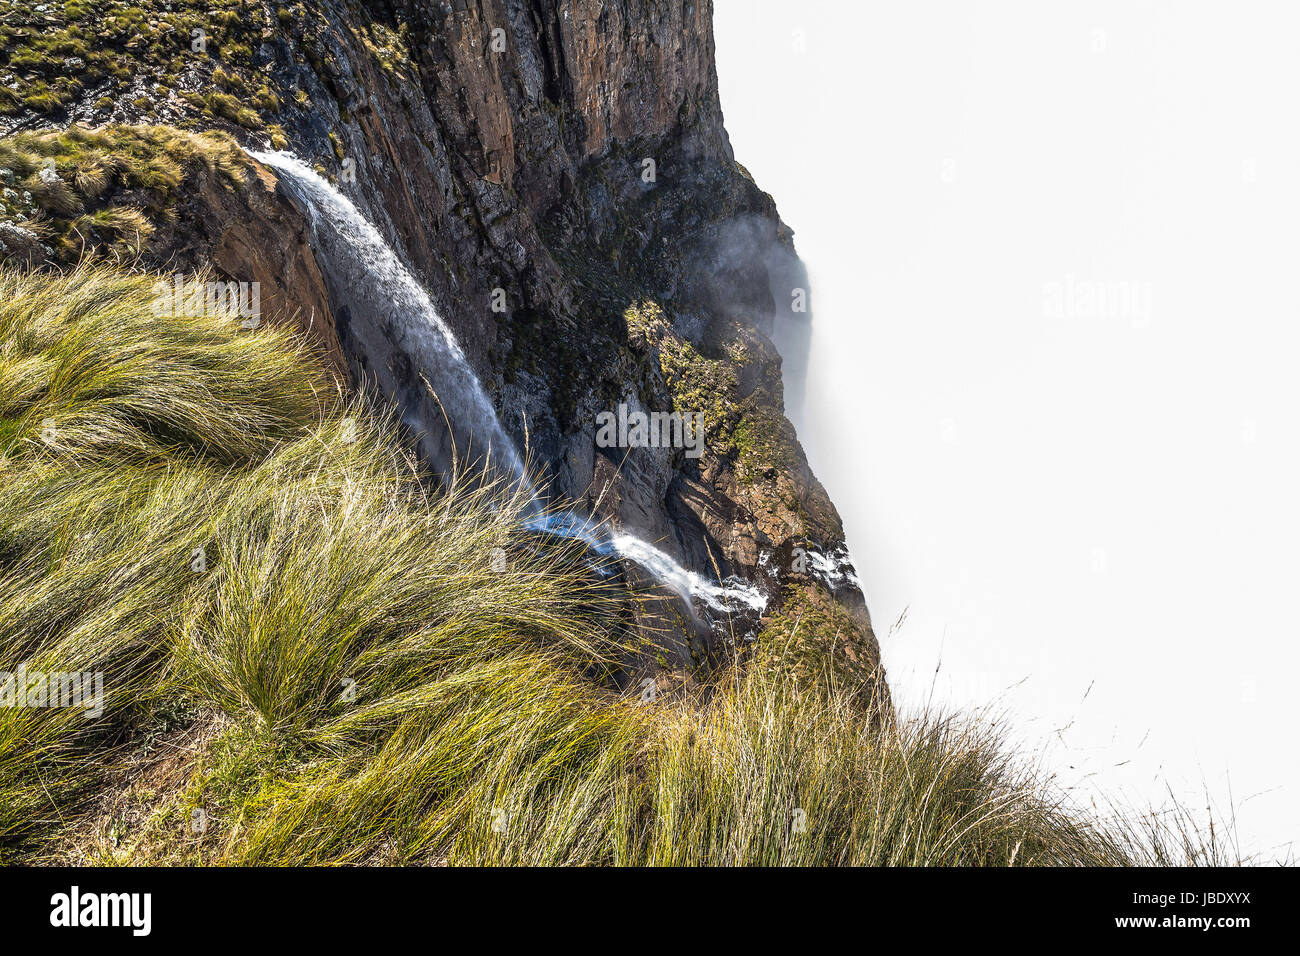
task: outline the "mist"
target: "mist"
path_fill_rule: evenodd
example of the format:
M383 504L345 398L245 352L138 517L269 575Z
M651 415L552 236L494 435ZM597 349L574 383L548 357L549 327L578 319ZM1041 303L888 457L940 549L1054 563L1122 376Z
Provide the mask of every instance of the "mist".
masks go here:
M1300 130L1286 120L1300 71L1292 46L1300 11L1279 1L1239 9L1216 3L1047 5L1030 2L871 4L717 0L715 17L721 99L736 157L774 197L806 267L814 307L805 365L796 359L790 413L813 465L840 510L883 651L891 687L900 706L994 707L1082 799L1108 792L1139 806L1174 798L1236 816L1244 849L1280 856L1293 838L1300 760L1290 739L1292 677L1300 663L1291 598L1299 574L1300 382L1293 373L1300 291L1291 277L1300 258Z

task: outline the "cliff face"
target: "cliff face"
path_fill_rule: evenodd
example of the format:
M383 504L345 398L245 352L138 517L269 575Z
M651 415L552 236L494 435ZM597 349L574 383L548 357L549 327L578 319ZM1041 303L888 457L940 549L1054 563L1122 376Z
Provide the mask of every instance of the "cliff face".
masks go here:
M336 182L398 251L454 330L517 446L527 444L555 496L579 500L708 577L737 574L768 592L768 621L780 616L793 594L830 599L845 612L837 639L818 650L870 682L880 661L862 597L844 560L842 526L784 415L780 359L769 338L775 323L804 320L791 306L806 287L788 227L731 153L718 100L710 3L657 0L481 0L302 3L290 6L245 2L121 4L93 0L55 12L24 5L0 19L6 47L42 34L48 62L5 60L0 121L8 130L113 123L224 129L250 148L288 148ZM437 417L410 359L351 295L345 279L325 273L307 237L303 215L264 167L251 167L240 197L194 183L185 198L194 227L161 232L142 250L145 264L210 265L233 279L261 281L298 305L296 320L347 366L353 382L376 385L418 421ZM762 621L741 618L727 626L674 614L658 650L637 666L685 676L731 656L735 645L761 638ZM678 448L597 448L596 417L623 404L630 409L703 414L708 446L697 460ZM82 60L81 81L69 84L55 62L62 53ZM654 589L631 569L634 587Z

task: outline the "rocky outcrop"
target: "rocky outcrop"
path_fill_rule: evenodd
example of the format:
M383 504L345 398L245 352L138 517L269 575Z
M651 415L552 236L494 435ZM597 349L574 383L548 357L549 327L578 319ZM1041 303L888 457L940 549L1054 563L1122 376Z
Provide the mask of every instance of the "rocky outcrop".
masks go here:
M0 181L11 184L2 188L0 226L0 262L29 268L68 267L88 258L127 262L158 272L191 275L204 271L259 285L260 320L294 327L316 346L324 361L342 378L348 367L336 331L325 279L307 239L303 213L277 187L277 181L222 133L196 135L164 127L110 126L93 131L78 130L23 133L0 141Z
M276 186L276 179L256 164L251 164L244 191L233 193L206 181L190 194L192 215L185 217L186 228L177 231L184 238L173 247L184 254L181 261L209 264L225 276L260 283L261 305L270 321L291 324L317 344L324 359L340 374L346 373L347 361L339 342L326 283L314 250L310 247L301 213Z
M808 291L790 236L772 201L733 158L716 89L711 3L675 0L333 0L274 8L219 0L204 12L183 2L157 14L171 32L140 25L141 43L168 51L163 68L122 51L110 61L130 74L69 95L56 109L11 108L8 125L119 121L188 123L226 129L248 146L289 148L337 183L399 252L455 332L517 445L527 444L554 495L581 501L707 576L737 575L766 589L770 614L779 614L792 588L817 590L846 610L844 651L871 681L880 660L861 594L851 577L806 570L798 557L838 555L844 537L837 511L812 473L784 413L781 359L771 341L776 327L801 327L797 303ZM160 251L209 261L231 277L261 279L298 304L332 351L337 313L305 236L301 214L281 208L286 192L267 195L270 172L250 180L247 209L231 209L224 196L200 193L195 200L232 223L187 222ZM707 447L698 459L677 448L600 448L595 441L596 416L622 404L633 410L699 412L706 420ZM759 636L760 620L718 628L677 613L656 665L683 675L726 659ZM354 378L379 365L398 377L404 374L400 347L351 344L344 334L343 351ZM193 29L205 30L206 50L185 49ZM421 389L394 394L398 402L428 402Z

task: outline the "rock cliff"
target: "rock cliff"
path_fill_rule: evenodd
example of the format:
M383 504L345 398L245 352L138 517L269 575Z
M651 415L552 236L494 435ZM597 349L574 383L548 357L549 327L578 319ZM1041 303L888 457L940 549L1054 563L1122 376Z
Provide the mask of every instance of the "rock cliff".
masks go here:
M150 268L210 268L230 279L262 282L272 320L297 322L355 386L376 387L420 422L437 416L415 366L321 260L300 205L265 166L240 158L223 177L199 151L165 186L108 171L108 189L86 189L80 127L138 138L140 129L165 128L181 138L221 132L250 149L289 149L330 179L361 209L418 278L458 338L516 445L527 446L549 490L656 544L686 567L714 579L736 574L768 594L766 615L719 620L683 609L653 612L654 649L628 669L690 680L777 630L798 635L798 609L816 605L835 621L812 650L868 686L879 677L879 654L834 506L812 472L784 413L781 360L770 338L776 323L807 321L797 304L808 294L789 228L731 152L718 99L710 3L687 0L322 0L305 3L80 0L56 6L12 2L0 16L0 130L36 164L10 170L3 215L12 234L1 255L41 267L62 266L85 254L131 255ZM707 446L697 459L680 448L598 448L596 416L619 408L701 414ZM125 246L92 218L107 209L128 209L150 219L149 235ZM47 157L75 200L61 208L42 191L40 157ZM655 582L629 568L631 586L653 592Z

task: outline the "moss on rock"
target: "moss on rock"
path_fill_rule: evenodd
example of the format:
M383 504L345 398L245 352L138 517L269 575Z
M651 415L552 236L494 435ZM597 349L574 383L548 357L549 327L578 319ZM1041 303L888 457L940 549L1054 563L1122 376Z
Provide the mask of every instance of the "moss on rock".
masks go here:
M831 687L851 693L861 704L888 709L888 693L875 644L861 618L821 589L810 585L790 584L784 590L779 610L765 620L754 654L754 665L771 671L776 678L801 687Z

